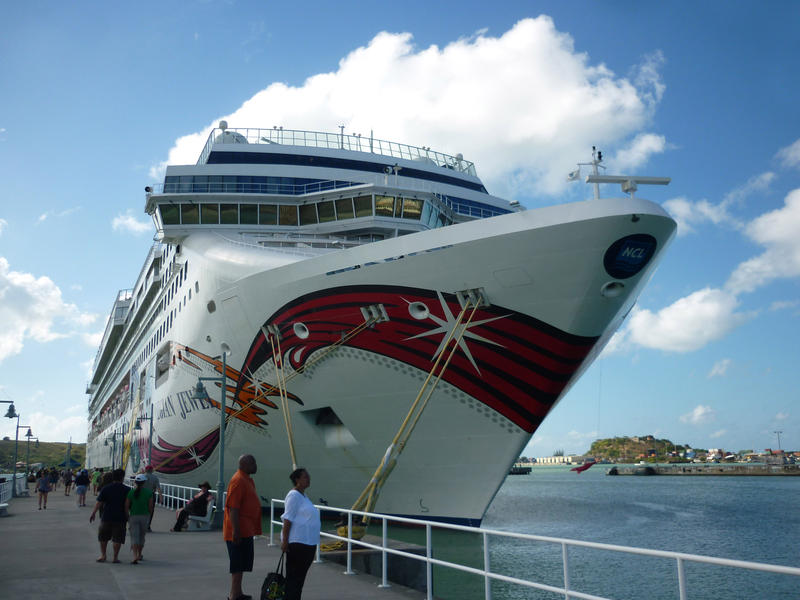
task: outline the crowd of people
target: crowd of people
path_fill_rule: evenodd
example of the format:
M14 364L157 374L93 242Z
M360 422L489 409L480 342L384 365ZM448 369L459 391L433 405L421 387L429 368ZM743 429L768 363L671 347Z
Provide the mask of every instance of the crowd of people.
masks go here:
M130 562L135 565L142 561L146 534L150 532L156 501L163 498L159 480L152 465L148 465L133 478L132 486L125 485L125 470L83 469L44 469L30 474L29 481L34 481L40 510L47 510L47 495L58 490L59 484L63 484L64 494L68 497L74 484L78 507L86 507L86 497L90 490L97 498L89 519L90 524L99 516L98 537L100 556L95 560L100 563L108 562L108 542L112 545L111 563L120 563L120 551L129 533L133 558ZM261 504L252 475L257 472L256 459L250 454L239 457L238 469L229 482L223 520L223 538L227 546L231 579L229 600L248 600L252 597L242 592L243 573L253 571L254 553L254 537L261 534ZM281 548L286 558L285 600L300 600L307 572L313 560L320 538L320 513L304 492L310 485L310 476L307 470L300 468L290 474L291 488L286 496L281 537ZM210 484L205 481L198 485L199 491L176 512L176 521L170 532L182 532L190 515L207 515L209 503L213 501Z

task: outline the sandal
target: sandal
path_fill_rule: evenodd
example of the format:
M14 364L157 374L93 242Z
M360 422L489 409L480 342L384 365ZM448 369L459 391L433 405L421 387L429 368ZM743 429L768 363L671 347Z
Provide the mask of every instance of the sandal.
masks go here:
M96 558L96 562L101 563L107 562L105 557L101 557L97 559Z

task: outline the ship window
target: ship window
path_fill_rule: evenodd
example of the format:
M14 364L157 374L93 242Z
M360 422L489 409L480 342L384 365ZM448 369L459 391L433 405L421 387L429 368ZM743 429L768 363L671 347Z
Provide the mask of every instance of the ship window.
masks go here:
M219 206L216 204L211 204L205 203L201 205L201 219L203 224L219 224Z
M297 206L293 205L280 205L280 217L279 224L282 225L292 226L296 226L298 221L297 218Z
M192 183L193 177L190 175L184 175L180 177L179 192L183 193L192 191Z
M375 216L386 216L390 217L394 216L395 197L391 196L375 195Z
M159 206L161 213L162 221L164 225L176 225L180 223L179 216L179 209L177 205L166 204L162 204Z
M222 185L222 175L211 175L208 177L209 181L209 192L223 192Z
M421 221L425 224L428 224L430 217L432 207L430 202L426 201L422 209Z
M403 218L407 219L420 220L423 202L421 200L405 198L403 201Z
M208 176L202 175L194 176L193 180L192 191L198 193L204 193L208 191Z
M221 224L238 224L238 205L234 204L221 204L220 206Z
M333 201L326 201L318 203L317 207L319 215L319 219L320 223L330 222L335 220L334 206Z
M337 219L340 220L350 219L354 217L353 205L352 198L347 198L343 199L336 200L336 207Z
M199 224L199 209L197 205L191 204L181 204L181 224Z
M300 220L300 225L308 225L318 223L317 219L316 204L307 204L299 206ZM285 207L281 207L282 210Z
M240 220L242 224L258 224L258 206L254 204L241 204L240 207Z
M432 207L428 222L428 226L431 228L435 228L436 227L437 219L439 212L435 207Z
M259 205L259 223L263 225L273 225L277 224L277 205L267 204L269 205Z
M356 217L372 216L372 195L356 197L354 201Z

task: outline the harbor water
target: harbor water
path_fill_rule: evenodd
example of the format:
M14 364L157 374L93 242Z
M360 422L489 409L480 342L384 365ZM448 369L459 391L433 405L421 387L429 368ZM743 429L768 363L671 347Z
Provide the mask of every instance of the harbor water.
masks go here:
M529 475L509 476L490 507L482 524L485 528L742 560L800 567L800 477L608 477L602 464L578 474L564 467L537 467ZM569 552L571 589L615 599L678 599L676 561L572 547ZM800 582L796 577L691 563L685 565L690 599L800 598ZM492 571L551 585L563 586L560 545L495 538L490 547ZM475 567L483 566L480 537L446 532L434 535L434 557L449 560L460 560ZM437 598L450 599L484 598L484 581L479 577L436 567L434 574L434 591ZM492 591L494 599L550 599L562 596L494 581ZM395 533L417 538L421 532Z

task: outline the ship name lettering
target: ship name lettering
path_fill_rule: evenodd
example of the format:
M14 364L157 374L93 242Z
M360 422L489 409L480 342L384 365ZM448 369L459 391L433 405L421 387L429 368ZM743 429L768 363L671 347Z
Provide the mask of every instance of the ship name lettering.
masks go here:
M644 248L635 248L629 247L625 248L621 254L624 257L643 258L645 254Z

